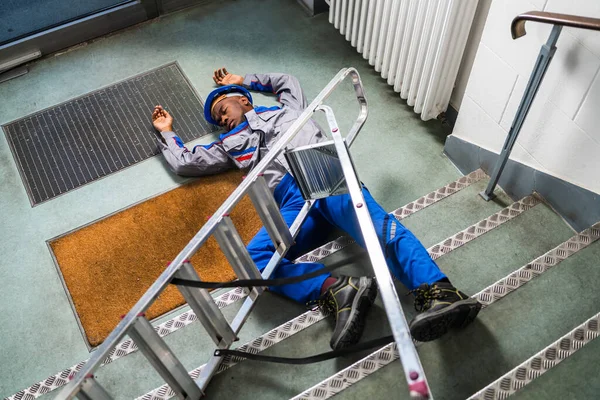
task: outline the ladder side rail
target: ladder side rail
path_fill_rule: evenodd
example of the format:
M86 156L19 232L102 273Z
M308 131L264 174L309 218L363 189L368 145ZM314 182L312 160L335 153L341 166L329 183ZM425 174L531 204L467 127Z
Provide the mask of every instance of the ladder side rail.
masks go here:
M197 233L125 316L90 358L84 366L57 396L58 400L74 399L86 376L94 372L109 354L112 349L134 324L138 315L145 312L158 296L166 287L184 262L192 257L196 252L212 234L221 220L223 215L228 214L250 189L258 176L262 174L275 158L281 154L294 137L312 117L315 110L330 96L334 89L350 75L360 109L359 115L348 136L349 143L363 126L368 113L364 90L359 74L355 68L342 68L301 114L281 138L277 141L269 152L247 176L202 228Z
M384 306L393 335L398 347L401 361L410 392L411 397L432 398L429 389L422 365L412 339L407 321L402 308L378 238L370 215L363 196L361 186L353 164L337 124L335 117L331 108L324 105L318 108L325 113L345 177L349 193L352 200L362 234L364 238L366 248L374 270Z

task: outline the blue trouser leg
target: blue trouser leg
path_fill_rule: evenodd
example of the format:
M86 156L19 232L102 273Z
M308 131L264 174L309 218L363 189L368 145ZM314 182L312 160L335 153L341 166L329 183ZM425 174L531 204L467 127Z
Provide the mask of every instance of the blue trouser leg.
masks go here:
M367 189L363 189L363 195L381 245L384 250L388 266L394 275L408 288L413 289L424 283L432 283L445 277L417 238L394 217L386 212L373 198ZM346 232L364 248L364 242L350 196L346 194L318 200L306 219L296 238L296 243L288 253L288 257L281 260L272 277L279 278L301 275L324 267L319 263L304 263L294 264L290 260L321 244L327 231L332 225ZM290 226L305 203L293 178L288 174L282 180L275 190L275 198L286 223ZM271 287L270 290L300 302L318 299L323 281L331 274L325 274L296 284ZM259 269L263 270L275 251L274 247L265 229L263 227L248 245L249 252Z
M327 232L331 228L319 213L312 210L306 218L296 238L296 243L281 261L271 276L273 278L282 278L301 275L323 268L321 263L302 263L294 264L291 260L299 256L323 243ZM305 203L292 177L288 174L277 187L274 195L284 219L290 227ZM283 295L296 301L302 303L317 299L320 295L320 291L324 281L330 275L329 273L294 284L270 287L270 291ZM246 247L261 272L266 266L276 250L264 226Z
M386 258L388 266L394 275L398 279L409 289L413 289L424 283L433 283L445 277L418 239L393 216L388 214L373 198L367 189L363 189L363 195ZM364 240L361 233L350 196L346 195L333 196L317 201L315 207L329 223L348 233L351 237L364 247Z

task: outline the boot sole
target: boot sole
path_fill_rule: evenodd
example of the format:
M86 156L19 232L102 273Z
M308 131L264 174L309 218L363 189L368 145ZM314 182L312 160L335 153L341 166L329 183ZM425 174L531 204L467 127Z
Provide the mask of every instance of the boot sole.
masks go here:
M345 327L341 332L344 332L336 342L331 344L331 349L336 350L341 349L356 344L360 339L364 330L366 318L368 312L377 297L378 289L376 282L374 278L368 278L362 277L361 279L369 279L370 281L367 286L361 285L359 287L359 291L354 300L352 306L352 310Z
M447 333L451 329L465 327L474 321L482 307L480 303L475 299L470 298L457 302L434 313L428 314L421 314L414 318L410 325L410 329L412 337L418 341L425 342L435 340Z

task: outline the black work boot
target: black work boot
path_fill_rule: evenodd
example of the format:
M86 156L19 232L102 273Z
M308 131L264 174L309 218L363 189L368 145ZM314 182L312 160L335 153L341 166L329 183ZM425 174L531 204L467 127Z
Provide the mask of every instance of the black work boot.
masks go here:
M341 276L327 290L316 303L325 311L334 315L336 322L335 328L330 343L331 348L336 350L350 346L357 343L360 339L364 329L366 316L377 295L377 286L374 278L364 277L355 277Z
M460 328L464 327L473 321L476 317L481 308L481 304L475 299L471 298L458 290L449 282L440 281L432 284L423 284L418 288L412 291L415 295L415 310L422 312L414 318L410 324L410 330L414 339L422 342L435 340L442 336L453 328Z

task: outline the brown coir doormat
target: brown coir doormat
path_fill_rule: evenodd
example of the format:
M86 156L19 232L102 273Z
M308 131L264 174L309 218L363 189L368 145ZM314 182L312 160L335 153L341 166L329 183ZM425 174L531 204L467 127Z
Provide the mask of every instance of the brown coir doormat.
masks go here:
M99 345L156 279L216 210L241 182L242 173L237 170L228 173L202 178L136 205L49 242L86 336L91 346ZM213 237L212 237L191 260L202 279L208 281L231 281L236 277ZM262 225L249 200L246 196L236 207L230 216L243 239L247 244ZM177 289L171 286L164 291L146 313L148 320L157 317L183 304L184 300Z

